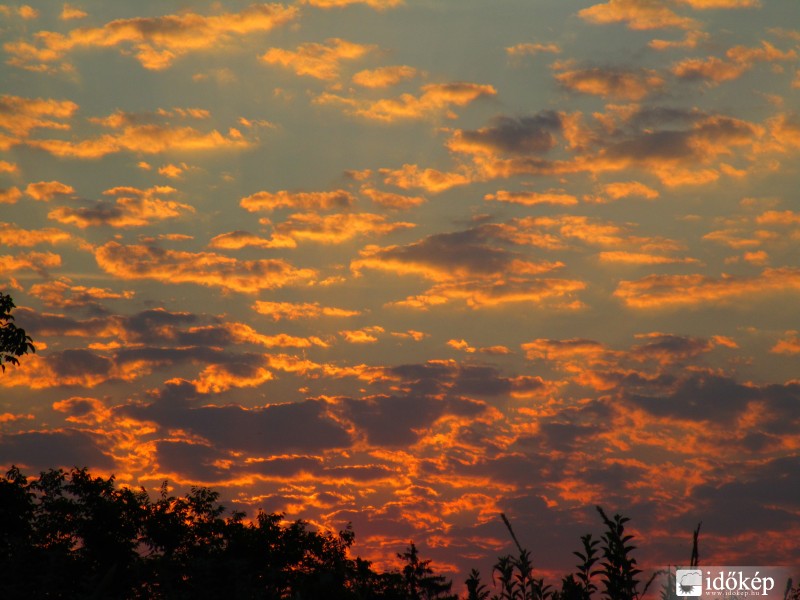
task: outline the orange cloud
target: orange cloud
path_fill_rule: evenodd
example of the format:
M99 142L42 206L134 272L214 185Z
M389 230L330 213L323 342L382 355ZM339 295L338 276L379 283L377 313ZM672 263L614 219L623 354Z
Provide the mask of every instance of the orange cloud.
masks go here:
M679 40L667 40L657 39L651 40L648 44L649 47L659 51L662 51L677 48L696 48L699 43L708 40L710 36L706 33L701 31L687 31L683 39Z
M800 225L800 213L788 210L784 211L779 211L772 210L766 211L756 217L756 223L760 225Z
M44 273L49 269L61 266L61 255L50 253L28 252L30 253L22 253L15 256L11 255L0 256L0 274L6 275L23 270L32 270L40 273Z
M198 392L205 394L211 393L218 394L233 388L245 388L258 387L267 381L273 380L273 374L263 367L224 365L213 364L206 367L199 375L197 379L191 381Z
M15 174L19 172L18 164L2 160L0 160L0 173L10 173Z
M266 315L275 321L279 321L283 319L292 320L302 320L311 318L330 317L336 317L340 318L360 315L362 312L355 310L349 310L338 308L322 306L318 303L300 303L257 301L253 306L254 310L260 314Z
M0 127L17 136L26 137L31 130L40 128L65 130L70 128L69 124L63 121L71 118L78 109L78 105L70 101L36 98L34 99L8 95L1 95L0 100Z
M592 68L572 69L567 65L556 63L555 68L561 71L554 75L555 79L564 87L572 91L609 98L637 101L641 100L647 96L660 91L665 84L665 80L653 70L643 69L637 71L597 67Z
M421 196L408 196L379 190L365 186L360 189L361 193L366 196L375 203L386 208L401 210L407 210L423 204L428 200Z
M647 30L672 27L686 29L696 28L697 23L692 19L680 16L663 4L646 0L610 0L606 3L598 4L578 11L579 16L590 23L599 24L625 23L630 30Z
M457 350L463 351L467 353L472 353L476 352L476 348L470 346L464 339L458 340L452 339L447 341L447 345Z
M71 237L68 233L58 229L52 228L48 228L37 230L27 230L20 228L16 225L11 223L0 222L0 237L2 244L8 246L29 247L44 243L53 244L69 240Z
M384 176L384 183L404 189L417 188L433 193L441 192L456 186L465 185L471 183L472 179L468 173L462 172L444 172L429 168L423 169L413 164L405 164L398 170L381 169L380 173Z
M364 4L368 6L379 10L396 7L404 5L404 0L301 0L301 3L322 8L338 8L348 6L355 4Z
M301 44L296 51L292 51L278 48L271 48L259 58L262 62L273 65L279 65L292 70L298 75L305 75L324 80L336 79L339 74L340 63L344 60L356 60L375 50L375 46L358 44L337 38L327 39L327 45L316 43Z
M621 281L613 295L619 298L629 307L641 309L701 305L711 302L726 302L743 297L755 298L769 294L800 291L800 269L785 267L764 270L760 275L752 277L739 277L727 275L720 278L714 278L698 274L686 275L652 275L636 281Z
M204 133L192 127L173 127L167 124L152 123L123 126L113 133L76 141L58 140L28 140L28 145L41 149L57 157L85 159L98 159L110 154L126 151L145 154L154 154L176 151L187 152L236 149L246 148L252 145L237 129L231 127L226 135L214 130ZM106 121L105 125L112 126Z
M72 194L75 192L74 188L66 184L56 181L47 182L43 181L41 182L28 184L25 190L26 194L36 200L41 201L49 201L58 196Z
M70 307L82 307L95 305L98 300L115 299L128 299L134 296L134 291L126 291L118 292L105 288L74 286L69 278L60 278L60 279L32 285L29 290L30 294L38 298L49 306Z
M89 207L82 208L60 207L50 211L47 218L66 224L73 224L82 229L95 226L108 226L118 228L137 227L147 225L153 222L178 217L186 213L194 213L194 207L171 200L163 200L158 196L175 194L177 190L168 186L156 186L145 190L131 187L118 187L104 191L104 195L118 196L113 204L106 201L100 201Z
M196 253L165 250L153 246L135 245L124 246L116 242L109 242L95 250L95 255L98 265L108 273L124 279L150 279L170 283L191 283L245 293L255 293L262 290L309 282L316 276L316 272L309 269L297 269L285 261L277 259L265 259L242 261L217 254L204 252Z
M685 59L672 65L671 72L679 78L689 80L704 80L712 84L717 84L740 77L743 73L751 69L756 62L771 62L793 60L798 57L794 50L783 52L764 40L761 47L752 48L743 46L737 46L729 49L726 53L727 61L717 57Z
M392 86L404 81L411 79L417 76L418 72L415 68L403 65L383 67L373 70L364 70L353 75L352 80L354 84L369 88L383 88Z
M271 211L281 208L289 208L311 210L328 210L336 208L347 208L356 202L352 194L344 190L338 190L327 192L290 192L282 190L276 193L262 191L241 199L240 206L249 212L264 211Z
M601 262L605 262L625 264L651 265L666 264L695 264L699 262L697 259L672 257L639 252L621 251L607 251L599 253L598 257Z
M76 423L87 425L96 425L108 421L112 416L112 411L99 399L88 397L78 397L76 396L52 403L53 410L67 414L66 421Z
M530 279L509 277L503 280L469 281L437 284L424 292L393 303L394 305L414 309L423 310L461 300L470 308L479 309L496 307L511 303L528 303L542 306L546 305L557 310L579 310L586 306L576 298L577 293L585 289L586 285L582 281L550 278L538 278Z
M800 354L800 334L796 331L793 330L785 332L783 339L779 340L771 349L769 352L781 354L788 354L792 355L796 354Z
M348 114L388 123L404 120L419 120L436 118L443 114L447 118L453 119L458 116L449 108L453 106L463 107L482 97L495 96L498 92L490 85L482 85L473 83L457 82L456 83L430 84L423 86L421 95L403 94L397 98L382 99L375 101L346 98L330 93L325 93L316 98L314 102L318 104L340 104L345 106Z
M36 34L33 42L21 41L5 43L4 48L11 57L7 62L18 67L39 71L52 69L52 63L62 61L69 52L83 48L105 48L122 47L122 52L133 54L145 69L160 70L167 68L178 58L191 52L213 49L240 40L243 35L267 31L293 20L299 13L295 7L287 7L280 4L255 4L237 13L222 13L217 15L205 16L190 12L172 15L114 20L101 27L75 29L66 34L41 30Z
M597 365L606 365L614 357L614 353L604 345L594 340L576 338L561 340L540 338L520 345L528 360L553 362L567 367L573 365L576 361L582 364Z
M512 57L531 56L541 53L551 53L556 54L561 52L561 48L557 44L551 43L546 44L540 43L521 43L507 48L506 49L507 54Z
M16 187L13 187L5 189L0 188L0 204L13 204L17 202L23 195L21 191Z
M67 3L65 3L62 8L62 10L59 18L62 20L71 20L86 18L89 14L82 10Z
M685 4L696 10L720 9L737 8L756 8L761 6L760 0L678 0L681 4Z
M567 206L577 204L578 200L575 196L558 191L546 192L541 193L535 192L512 192L500 190L493 194L488 194L484 196L484 200L493 201L531 206L541 204L550 204Z
M5 17L17 16L25 20L30 20L38 18L40 12L28 5L22 5L18 7L10 7L6 5L0 5L0 15L7 16Z
M601 192L604 196L614 200L631 197L641 197L650 200L656 199L660 195L658 191L648 186L637 181L630 181L628 182L617 182L606 184L601 187Z
M374 343L378 341L377 333L378 334L384 333L385 329L377 325L356 330L348 330L340 331L339 334L349 343L359 344Z
M400 222L389 223L384 216L367 213L344 213L328 215L320 215L316 213L292 214L288 220L275 226L275 230L282 236L286 236L298 240L304 240L332 244L342 243L360 235L377 236L384 235L400 229L407 229L415 227L413 223Z
M238 230L231 232L220 234L211 239L208 247L220 249L236 250L248 247L275 248L293 248L297 245L294 239L284 236L272 236L269 240L245 231Z

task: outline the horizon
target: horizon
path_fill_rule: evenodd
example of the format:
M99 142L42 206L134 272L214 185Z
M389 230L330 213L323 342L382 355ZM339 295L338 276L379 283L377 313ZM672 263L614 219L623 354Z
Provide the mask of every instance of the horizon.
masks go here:
M75 465L153 494L166 479L177 492L199 484L219 491L228 510L276 512L336 531L351 521L357 537L352 552L381 566L410 542L459 588L473 566L487 579L494 560L515 547L498 515L505 513L547 580L572 571L581 535L602 531L593 506L630 517L641 566L653 569L688 561L694 528L703 521L700 544L705 564L795 566L800 552L800 406L798 298L800 229L800 11L795 0L589 0L573 3L520 0L302 0L280 3L233 1L105 3L94 0L59 2L0 3L0 292L13 296L15 323L31 335L37 350L0 374L0 468L17 465L25 473Z

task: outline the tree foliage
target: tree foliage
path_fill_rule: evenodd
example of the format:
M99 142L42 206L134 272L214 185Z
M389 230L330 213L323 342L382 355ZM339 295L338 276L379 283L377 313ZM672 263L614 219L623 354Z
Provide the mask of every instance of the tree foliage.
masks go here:
M29 352L36 352L31 337L27 335L24 329L17 327L14 322L14 317L11 313L15 306L12 298L8 295L0 292L0 368L4 372L6 363L15 364L19 364L18 358Z
M30 481L14 466L0 481L0 573L0 598L121 599L191 599L220 598L282 600L362 600L455 599L449 593L451 582L433 572L429 560L421 560L413 542L402 556L404 568L384 573L374 571L368 561L348 557L355 536L349 527L337 534L315 531L302 521L284 522L283 515L260 513L253 522L245 522L243 512L225 516L216 491L197 486L182 498L170 495L165 482L158 497L152 500L146 491L115 486L114 478L92 477L86 469L51 470Z

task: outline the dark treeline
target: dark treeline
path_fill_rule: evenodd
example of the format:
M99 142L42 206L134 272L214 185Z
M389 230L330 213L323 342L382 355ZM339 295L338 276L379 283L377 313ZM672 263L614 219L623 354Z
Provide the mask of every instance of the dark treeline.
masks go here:
M355 535L349 527L337 534L312 530L304 521L285 522L281 514L260 513L253 522L245 522L243 512L227 514L218 501L218 493L200 486L180 498L169 494L166 481L155 500L145 491L116 486L113 478L92 477L86 469L51 470L30 481L14 466L0 482L0 598L149 599L384 600L457 600L449 580L432 569L430 560L422 560L413 542L398 556L400 568L386 572L376 571L368 561L348 556ZM474 569L466 580L467 600L635 600L645 595L654 576L643 582L633 554L632 536L625 532L626 517L610 516L597 507L606 530L599 539L583 536L577 569L553 587L535 576L530 552L519 543L508 520L501 515L517 548L515 553L499 557L491 575L491 591ZM649 594L664 600L676 600L674 580L667 576L667 582ZM698 528L695 532L690 566L698 565ZM800 589L789 586L784 597L800 600Z

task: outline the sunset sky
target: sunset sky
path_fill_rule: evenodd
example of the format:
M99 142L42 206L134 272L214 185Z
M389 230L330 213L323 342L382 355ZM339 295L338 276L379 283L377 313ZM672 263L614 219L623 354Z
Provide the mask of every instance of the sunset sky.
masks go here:
M573 568L581 534L601 531L594 504L631 517L642 563L653 568L689 560L692 530L702 519L701 560L711 565L791 564L800 554L800 195L800 4L795 0L321 0L258 4L233 0L47 1L0 4L0 290L14 297L16 323L34 337L37 351L0 375L0 468L16 464L29 476L51 467L84 466L127 485L156 490L166 478L178 494L192 485L211 485L231 509L277 511L337 530L353 522L356 553L384 566L411 541L459 586L471 566L489 578L493 558L514 548L497 514L506 512L541 573L553 578Z

